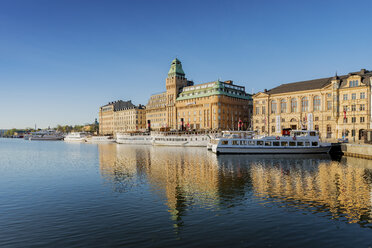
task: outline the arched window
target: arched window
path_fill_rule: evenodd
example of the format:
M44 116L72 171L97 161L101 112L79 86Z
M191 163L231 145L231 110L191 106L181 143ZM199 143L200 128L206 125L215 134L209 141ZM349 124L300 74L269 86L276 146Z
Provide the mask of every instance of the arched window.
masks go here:
M277 112L277 104L275 100L274 99L271 103L271 112L272 114L276 114Z
M286 100L284 99L282 99L280 103L281 113L286 113Z
M302 100L301 104L302 106L302 112L307 112L308 110L308 98L307 97L303 97Z
M292 98L291 101L291 111L292 113L297 112L297 100L294 98Z
M320 111L321 109L321 100L319 96L315 96L313 99L313 107L314 111Z

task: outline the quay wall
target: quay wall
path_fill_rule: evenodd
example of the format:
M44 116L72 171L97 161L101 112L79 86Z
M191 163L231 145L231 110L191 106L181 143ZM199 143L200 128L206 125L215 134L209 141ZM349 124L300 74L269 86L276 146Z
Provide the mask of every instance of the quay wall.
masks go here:
M368 144L355 144L343 143L345 144L341 144L341 150L344 154L346 156L356 157L361 158L372 159L372 145Z

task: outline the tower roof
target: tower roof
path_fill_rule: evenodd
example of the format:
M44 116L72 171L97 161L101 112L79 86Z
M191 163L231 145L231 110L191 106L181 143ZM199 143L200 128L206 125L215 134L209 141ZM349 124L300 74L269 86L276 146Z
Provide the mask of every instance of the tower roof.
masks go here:
M185 76L185 74L182 68L182 65L180 61L176 58L172 61L170 69L168 73L168 77L177 76Z

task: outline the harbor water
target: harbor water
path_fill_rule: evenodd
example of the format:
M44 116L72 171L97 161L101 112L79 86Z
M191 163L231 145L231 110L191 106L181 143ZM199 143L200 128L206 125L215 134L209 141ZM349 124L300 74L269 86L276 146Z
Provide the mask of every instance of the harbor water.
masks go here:
M334 161L327 155L222 155L218 156L204 148L157 147L138 145L69 143L61 141L29 141L18 139L0 139L0 247L315 247L372 247L372 160L345 157Z

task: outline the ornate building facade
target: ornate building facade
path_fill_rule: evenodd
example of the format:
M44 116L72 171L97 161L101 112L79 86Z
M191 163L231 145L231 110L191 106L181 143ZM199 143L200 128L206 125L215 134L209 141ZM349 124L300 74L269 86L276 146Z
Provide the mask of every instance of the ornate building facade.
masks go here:
M254 130L270 135L279 135L284 128L298 129L319 130L321 138L331 140L342 138L347 138L351 141L356 141L362 139L362 131L372 128L371 107L371 94L372 72L364 69L358 72L352 72L346 75L338 76L307 81L284 84L270 90L266 90L258 93L253 96L254 105L253 126Z
M130 101L126 101L118 100L120 101L111 102L101 107L99 111L99 133L102 135L111 135L115 134L119 132L131 132L136 131L145 130L146 126L146 114L144 106L140 105L136 106Z
M162 93L151 96L146 108L146 118L152 129L156 130L161 128L178 129L184 127L188 129L205 130L237 129L240 128L245 130L250 127L253 103L251 95L246 93L243 86L234 85L232 81L217 81L196 85L191 81L187 80L180 61L176 59L172 61L166 82L166 91Z

